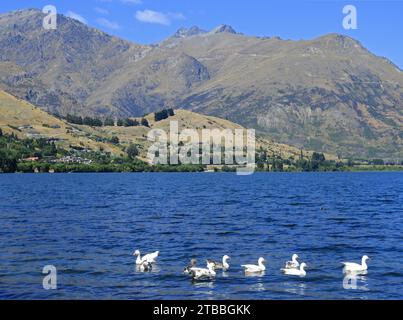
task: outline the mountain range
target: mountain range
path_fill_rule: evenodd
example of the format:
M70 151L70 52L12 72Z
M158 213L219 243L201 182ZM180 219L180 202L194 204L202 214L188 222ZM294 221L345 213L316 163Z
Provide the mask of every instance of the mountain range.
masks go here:
M58 26L56 30L45 30L42 26L43 14L35 8L0 14L0 88L43 109L49 113L124 117L137 117L169 107L189 110L226 119L257 130L259 134L301 148L336 154L342 157L403 158L403 72L387 58L375 56L356 40L339 34L328 34L312 40L291 41L273 37L253 37L237 33L231 26L221 25L208 32L197 27L183 28L160 43L152 45L141 45L111 36L73 19L58 14Z

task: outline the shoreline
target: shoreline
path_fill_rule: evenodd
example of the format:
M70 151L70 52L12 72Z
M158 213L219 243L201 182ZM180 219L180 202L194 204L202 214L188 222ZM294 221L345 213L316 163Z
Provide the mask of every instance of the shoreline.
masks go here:
M222 174L237 173L234 171L213 171L215 172L207 171L176 171L172 170L160 171L154 171L150 170L148 171L86 171L44 172L20 172L4 173L0 172L0 176L3 175L25 175L29 174L40 175L52 175L54 174L58 175L63 174L146 174L161 174L168 173L187 174L191 173L208 174ZM310 173L315 174L320 173L324 173L328 174L333 173L394 173L403 172L403 168L398 168L394 169L387 169L383 170L379 169L372 169L364 170L360 169L356 170L352 170L322 171L262 171L256 170L252 174L297 174Z

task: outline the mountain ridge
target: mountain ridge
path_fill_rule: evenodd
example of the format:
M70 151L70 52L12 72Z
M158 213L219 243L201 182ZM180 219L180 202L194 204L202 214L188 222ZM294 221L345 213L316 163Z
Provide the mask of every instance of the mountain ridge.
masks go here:
M197 27L185 28L157 45L141 45L117 38L60 15L59 28L54 32L46 32L40 27L43 14L36 10L24 12L0 14L0 46L5 49L0 55L0 88L53 113L71 113L107 116L138 116L162 109L168 106L220 117L257 129L261 133L281 142L319 151L337 153L343 156L368 157L402 157L403 97L403 72L388 59L374 55L355 39L339 34L329 34L309 40L282 40L276 37L262 38L239 34L231 27L223 25L216 28L219 32L205 31Z

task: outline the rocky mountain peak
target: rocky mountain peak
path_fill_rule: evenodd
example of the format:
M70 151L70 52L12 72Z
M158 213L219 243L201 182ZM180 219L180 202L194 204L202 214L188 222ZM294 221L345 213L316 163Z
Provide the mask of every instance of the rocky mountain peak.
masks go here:
M210 33L214 34L223 33L237 34L237 32L229 25L222 24L213 29Z
M193 26L189 28L183 28L185 27L180 28L174 35L175 38L185 38L202 34L206 33L206 31L202 29L197 26Z
M331 33L320 37L316 39L317 41L322 43L323 44L328 47L331 47L347 49L349 48L364 49L361 43L358 41L348 36L336 33Z

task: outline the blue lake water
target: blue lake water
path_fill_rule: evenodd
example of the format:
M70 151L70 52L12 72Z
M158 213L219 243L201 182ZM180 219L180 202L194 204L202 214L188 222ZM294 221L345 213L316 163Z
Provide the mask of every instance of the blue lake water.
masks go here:
M65 174L43 175L0 175L0 299L267 299L403 299L403 173L318 173L286 174L258 173L245 178L233 174L167 174ZM183 268L193 256L202 264L206 258L220 259L225 253L231 256L231 269L227 274L218 273L214 281L194 282L182 273ZM357 289L348 290L343 287L342 261L360 261L363 254L371 256L368 274L357 279ZM136 272L133 253L136 248L148 253L157 250L161 252L158 265L151 273ZM307 277L297 278L281 275L280 268L295 252L308 264ZM58 290L45 291L42 286L42 267L53 264L58 270ZM240 264L255 263L261 255L267 259L267 269L264 275L247 278L242 272Z

